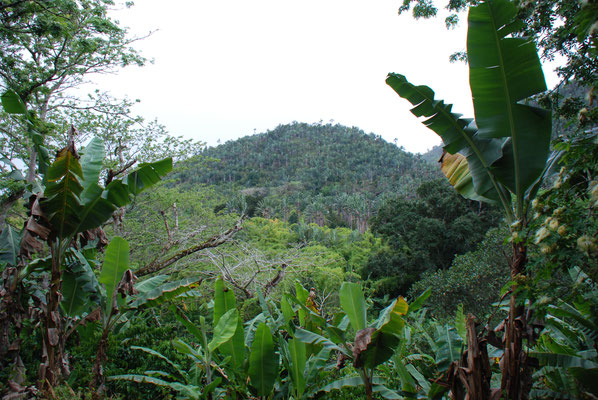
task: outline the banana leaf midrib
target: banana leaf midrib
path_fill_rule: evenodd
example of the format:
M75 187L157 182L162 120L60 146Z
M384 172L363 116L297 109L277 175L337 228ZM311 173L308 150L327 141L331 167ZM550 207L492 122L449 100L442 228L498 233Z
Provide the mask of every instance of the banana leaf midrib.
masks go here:
M520 169L518 153L518 139L516 133L514 118L510 93L505 69L505 65L501 43L501 39L498 34L499 27L496 26L496 18L491 4L488 4L490 19L493 28L492 30L495 41L496 49L498 55L501 78L503 82L502 86L505 93L506 102L510 131L510 135L512 142L512 146L514 157L515 181L517 204L517 214L519 218L523 209L523 197L521 191Z
M458 121L459 119L455 118L450 112L446 111L443 107L439 107L443 102L429 98L423 91L419 90L419 86L412 85L415 91L428 101L429 101L433 104L433 108L442 114L445 118L449 120L452 125L457 128L457 130L466 141L482 164L496 191L497 192L502 203L506 205L506 200L503 193L500 189L495 177L490 168L490 167L473 140L467 133L464 128L470 125L463 127L459 126ZM434 118L432 116L428 118Z

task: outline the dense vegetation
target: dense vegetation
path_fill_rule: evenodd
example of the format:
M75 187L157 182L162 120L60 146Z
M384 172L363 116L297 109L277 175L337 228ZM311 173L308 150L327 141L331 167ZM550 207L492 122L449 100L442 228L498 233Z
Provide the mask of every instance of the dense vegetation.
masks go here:
M211 148L168 135L164 127L130 115L131 102L99 92L84 100L66 95L89 74L146 62L131 46L134 41L110 16L111 0L0 2L0 72L2 87L0 186L0 390L5 398L113 398L268 399L351 398L383 399L597 398L598 379L598 133L596 125L596 3L476 1L469 14L468 60L476 120L462 118L427 87L413 85L401 74L390 74L386 83L414 107L412 112L443 139L444 145L421 156L408 153L373 134L339 125L293 123ZM556 50L566 57L561 86L547 92L535 47L521 35L541 34L535 42L546 57ZM415 17L435 15L433 2L404 0L403 12L413 3ZM449 9L456 12L470 7L467 1L450 1ZM446 24L458 23L454 14Z
M424 162L418 157L402 150L373 134L368 135L356 128L349 128L339 125L294 123L289 125L282 125L269 132L246 137L204 150L201 154L202 161L175 175L178 185L185 187L201 184L216 185L220 191L232 196L242 196L246 208L240 211L252 216L281 219L295 223L301 220L322 225L347 227L365 232L369 219L382 202L392 196L412 196L413 188L423 182L439 175L438 170ZM237 203L231 202L228 206L239 207Z

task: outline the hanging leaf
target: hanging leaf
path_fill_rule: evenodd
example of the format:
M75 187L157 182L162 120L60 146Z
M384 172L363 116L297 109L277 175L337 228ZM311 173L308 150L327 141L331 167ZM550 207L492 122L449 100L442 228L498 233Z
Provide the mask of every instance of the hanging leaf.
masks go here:
M185 278L185 279L158 285L161 279L154 282L147 283L141 287L144 291L135 296L129 304L128 307L132 309L146 309L154 307L164 303L181 295L190 291L198 288L201 282L201 278L198 282L197 278ZM138 285L135 289L139 290Z
M506 0L495 0L482 3L469 9L467 47L470 83L471 88L478 134L482 138L500 138L504 139L503 156L494 166L495 173L500 182L519 198L523 199L527 188L533 184L544 170L548 156L550 142L552 117L549 111L533 106L522 104L523 100L547 90L542 68L533 39L513 36L510 34L523 28L523 22L516 18L518 10L515 4Z
M27 110L25 104L18 94L14 91L9 89L1 96L1 102L5 112L11 114L25 114Z
M238 326L239 314L237 309L231 309L224 314L219 320L214 329L213 339L209 342L208 347L212 352L219 348L221 345L227 342L232 338L236 331Z
M339 295L341 307L348 317L355 332L364 329L366 326L366 304L362 289L358 283L344 282L340 288Z
M261 323L258 327L252 344L249 361L249 374L251 385L255 389L258 396L268 396L273 389L275 381L278 375L278 367L279 361L278 354L275 352L273 340L269 327L265 323Z
M238 317L237 327L231 339L221 345L219 350L223 354L231 357L231 361L233 368L240 368L245 360L245 350L243 326L242 319ZM236 302L234 293L231 289L227 288L224 282L221 278L218 278L215 283L214 304L214 323L218 324L222 316L229 311L236 309Z
M483 139L478 136L476 126L471 119L461 118L461 114L452 113L452 105L446 104L441 100L435 100L433 90L426 86L416 86L410 83L403 75L390 73L387 78L386 83L397 93L415 106L411 111L416 117L428 117L423 123L442 138L445 151L451 154L460 152L466 157L476 193L481 196L491 199L498 199L496 182L490 168L492 164L502 156L502 141L498 139Z
M105 285L106 293L106 315L109 315L113 306L113 299L116 298L116 289L124 274L129 268L129 246L127 241L120 237L114 237L106 249L104 261L99 278L99 282Z
M5 263L12 266L16 266L19 253L21 238L19 232L11 226L7 224L0 234L0 263Z

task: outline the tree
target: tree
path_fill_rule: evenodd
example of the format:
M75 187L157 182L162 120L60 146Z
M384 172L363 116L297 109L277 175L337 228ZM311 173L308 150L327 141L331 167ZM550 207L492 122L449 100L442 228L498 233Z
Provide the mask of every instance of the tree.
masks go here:
M517 7L506 0L491 0L470 9L468 19L467 54L476 121L465 119L452 112L452 106L434 99L434 92L428 87L411 85L403 75L390 74L386 81L399 95L413 104L412 114L429 118L423 123L443 138L445 154L442 159L443 171L453 186L465 197L501 203L512 231L513 253L510 262L510 273L512 284L509 317L505 324L501 390L511 399L527 399L531 384L531 375L523 340L528 337L527 322L523 300L517 293L526 281L527 246L526 239L530 205L552 164L548 159L551 130L551 114L547 111L524 103L526 99L547 89L534 43L529 39L511 36L525 25L516 17ZM479 377L489 383L489 375ZM489 391L483 397L491 396Z
M565 61L556 69L562 82L544 96L544 105L553 109L555 117L563 117L569 120L571 116L579 117L581 128L590 126L598 121L598 109L596 105L596 87L598 80L598 52L597 47L598 33L596 26L598 19L598 4L594 1L576 1L548 0L536 1L514 0L513 4L517 6L518 17L526 23L515 28L514 34L533 38L540 50L542 59L551 61L560 56ZM399 14L412 10L413 18L432 18L438 15L438 4L432 0L404 0L399 10ZM459 13L481 2L477 0L447 0L445 8L451 13L444 21L448 29L459 23ZM468 60L465 53L459 52L451 55L451 60ZM572 84L583 88L582 93L573 93L566 87Z
M433 180L422 184L416 189L416 199L407 199L400 197L386 201L371 220L372 231L383 239L384 245L371 255L367 265L361 272L363 278L374 280L377 295L389 294L393 295L406 294L412 284L418 280L426 272L432 272L438 269L448 269L456 255L473 250L476 244L482 240L486 231L498 222L498 216L494 207L482 206L478 203L461 198L445 181Z
M9 89L15 92L19 98L35 116L35 126L46 138L45 142L49 143L48 138L57 135L46 124L49 114L62 104L68 90L80 85L89 74L113 72L117 68L133 64L144 65L145 59L129 46L138 39L128 37L126 30L108 16L109 9L114 3L109 0L60 0L56 1L35 0L25 2L15 1L1 6L0 13L1 22L0 39L0 75L3 92ZM27 181L32 183L36 172L35 166L38 152L30 139L15 135L11 125L23 126L23 118L9 119L3 115L2 136L9 148L20 147L20 153L11 155L28 165Z

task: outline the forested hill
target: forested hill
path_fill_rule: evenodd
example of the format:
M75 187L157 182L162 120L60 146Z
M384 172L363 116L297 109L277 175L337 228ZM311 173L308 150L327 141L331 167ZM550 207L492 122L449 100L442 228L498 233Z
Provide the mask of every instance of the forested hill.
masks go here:
M436 167L424 161L420 156L411 154L373 134L367 134L360 129L328 124L293 123L286 125L281 125L271 131L246 137L204 150L201 162L178 173L177 179L181 185L191 185L199 183L214 185L223 188L233 188L245 195L240 201L247 207L250 215L257 215L270 218L275 217L293 221L297 218L302 218L307 222L332 225L344 225L354 228L365 229L369 218L385 198L412 194L420 183L440 176Z
M300 183L307 191L328 193L340 191L351 193L367 191L377 193L398 188L401 180L417 179L436 176L435 170L427 165L417 156L406 152L376 135L366 133L359 129L336 125L326 125L299 123L281 125L271 131L238 139L215 147L208 148L203 152L204 156L216 160L200 170L192 170L187 174L180 176L181 181L199 182L211 184L219 184L225 182L235 182L244 187L267 187L280 186L292 183Z

